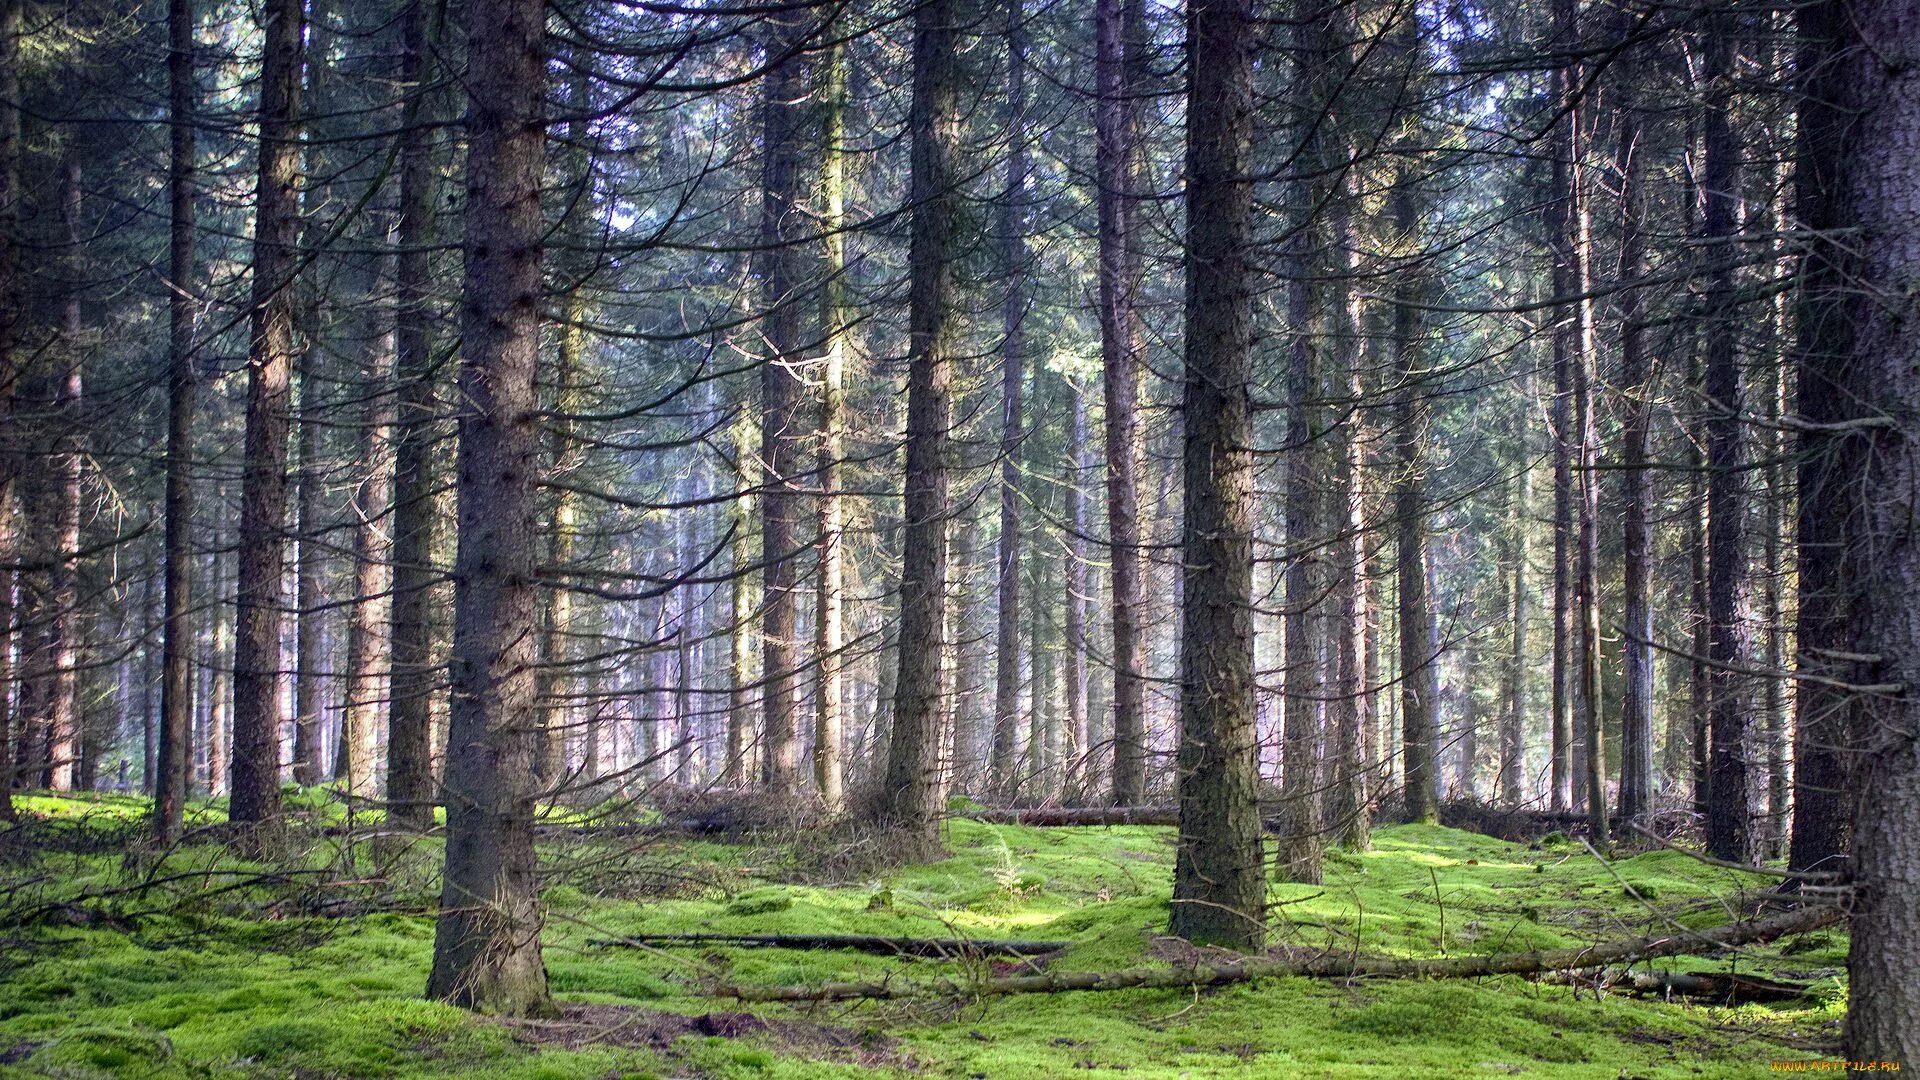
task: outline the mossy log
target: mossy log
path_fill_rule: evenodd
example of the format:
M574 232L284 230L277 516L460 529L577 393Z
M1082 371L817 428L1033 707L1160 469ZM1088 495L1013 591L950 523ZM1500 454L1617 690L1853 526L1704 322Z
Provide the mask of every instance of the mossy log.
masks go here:
M1046 972L989 978L968 982L931 983L922 981L830 982L812 986L762 987L731 985L714 989L713 996L756 1002L810 1002L871 999L876 1000L1166 988L1194 988L1281 977L1435 979L1519 975L1630 965L1654 958L1700 953L1769 941L1786 935L1816 930L1841 920L1838 906L1818 905L1708 930L1678 930L1656 935L1561 949L1428 959L1408 959L1325 953L1306 958L1234 957L1170 968L1134 968L1108 972Z
M832 934L796 935L774 934L665 933L631 935L619 939L593 939L588 944L604 947L661 947L707 945L796 949L801 950L847 950L886 955L902 955L937 958L957 958L982 955L1039 956L1069 947L1069 941L1047 940L891 937L874 935Z
M1806 999L1813 988L1807 984L1783 982L1732 972L1680 972L1611 968L1599 973L1554 980L1602 989L1713 1002L1724 1005L1792 1002Z

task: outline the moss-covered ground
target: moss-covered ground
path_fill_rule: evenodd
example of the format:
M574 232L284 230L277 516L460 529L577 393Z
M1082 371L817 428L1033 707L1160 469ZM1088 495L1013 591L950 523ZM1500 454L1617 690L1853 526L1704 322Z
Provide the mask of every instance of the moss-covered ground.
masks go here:
M69 800L42 796L19 800L27 814L67 820L62 848L0 862L0 962L0 1077L487 1077L493 1080L631 1077L790 1078L912 1076L969 1078L1528 1077L1734 1077L1770 1075L1769 1060L1819 1058L1836 1037L1844 1003L1844 936L1824 933L1733 956L1672 961L1663 966L1758 973L1818 983L1817 999L1792 1006L1721 1007L1653 1000L1518 978L1434 982L1275 980L1196 993L1189 989L968 999L968 979L1020 968L1016 960L973 971L951 963L836 952L711 948L641 949L594 944L632 934L706 931L1052 938L1073 944L1044 962L1054 970L1106 969L1161 962L1173 848L1169 829L1043 829L951 822L946 861L875 871L824 834L800 844L652 841L636 852L573 842L553 850L546 954L560 1018L507 1025L420 1000L432 944L433 843L351 845L320 833L295 864L264 868L236 862L212 844L184 846L158 859L133 842L145 806L136 799ZM1274 885L1276 945L1429 956L1550 947L1726 921L1740 893L1766 883L1665 851L1602 862L1576 843L1511 844L1438 827L1381 828L1370 852L1329 854L1324 886ZM953 982L948 1000L816 1008L744 1007L703 993L718 983L782 985L886 977Z

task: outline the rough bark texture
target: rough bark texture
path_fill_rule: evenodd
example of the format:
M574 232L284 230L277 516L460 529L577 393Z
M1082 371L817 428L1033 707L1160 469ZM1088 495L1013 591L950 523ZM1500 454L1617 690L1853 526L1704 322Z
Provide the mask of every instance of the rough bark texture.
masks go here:
M1801 376L1828 394L1843 395L1875 426L1837 434L1865 469L1843 480L1855 503L1844 510L1840 557L1863 570L1863 603L1853 611L1860 654L1880 657L1865 665L1874 683L1901 685L1894 693L1859 695L1857 803L1854 848L1847 1058L1911 1063L1920 1058L1920 909L1920 711L1913 702L1920 687L1920 536L1915 527L1916 491L1920 491L1920 349L1912 335L1920 286L1920 185L1912 166L1920 150L1920 9L1899 0L1826 0L1803 10L1801 30L1824 73L1813 89L1818 103L1808 151L1833 162L1834 200L1812 224L1823 229L1851 225L1858 231L1819 234L1819 261L1852 273L1818 275L1812 284L1828 293L1821 302L1844 304L1844 323L1820 328L1852 336L1841 355L1804 354ZM1845 500L1847 493L1826 491L1822 500Z
M804 9L775 14L768 44L769 61L776 64L763 78L759 275L761 289L763 352L760 368L759 459L764 473L760 506L763 565L761 619L763 779L772 792L787 796L797 791L802 777L800 732L797 717L799 587L798 482L802 470L804 422L800 370L805 340L805 293L811 286L801 241L813 228L804 198L812 74L808 54L800 52L808 20Z
M263 10L265 38L259 107L259 174L257 183L247 401L240 523L233 688L234 700L230 820L252 826L262 843L272 840L280 817L281 635L286 514L289 382L293 359L293 292L288 279L297 267L298 98L302 84L303 0L271 0Z
M1520 406L1515 411L1514 432L1518 458L1509 511L1511 594L1511 649L1508 656L1500 737L1499 771L1496 785L1500 801L1511 807L1521 804L1530 785L1526 772L1526 730L1528 719L1528 668L1532 540L1533 464L1530 417L1535 407L1533 371L1525 367L1520 381Z
M1143 0L1096 0L1096 166L1098 181L1099 269L1108 531L1111 566L1113 701L1113 802L1123 806L1142 801L1146 787L1145 660L1142 635L1143 589L1138 493L1141 452L1137 405L1143 334L1137 307L1141 268L1133 240L1136 143L1134 95L1142 65Z
M539 192L543 163L544 7L540 0L493 0L470 12L466 269L463 292L460 435L458 457L459 530L449 745L445 781L447 809L446 862L428 996L487 1012L523 1016L550 1008L541 953L531 729L534 718L534 489L539 432L535 415L543 225Z
M1253 188L1248 176L1253 125L1251 12L1247 0L1197 0L1188 11L1189 49L1192 77L1188 108L1185 372L1182 411L1184 433L1180 735L1177 763L1180 816L1171 931L1195 943L1254 950L1264 942L1265 930L1252 630L1252 488L1250 227Z
M431 77L428 0L411 0L403 16L400 78L407 92L402 118L396 275L396 368L389 677L389 699L386 792L389 820L421 829L432 824L433 782L430 702L436 681L432 661L432 624L429 607L435 576L431 561L434 521L431 445L435 426L434 372L431 354L432 314L428 307L434 181L427 87Z
M1709 648L1709 776L1712 796L1708 803L1706 849L1717 858L1744 863L1753 862L1754 782L1759 770L1749 768L1749 756L1757 750L1750 677L1732 669L1749 663L1752 651L1747 514L1748 493L1743 384L1734 325L1735 286L1731 265L1738 255L1731 242L1738 230L1739 149L1729 113L1732 75L1729 27L1717 24L1703 38L1706 103L1703 119L1703 198L1707 310L1705 370L1708 506L1707 553Z
M959 336L954 280L959 202L960 79L956 46L958 13L952 0L926 0L914 14L910 200L912 215L909 257L909 355L903 541L897 673L883 793L879 811L885 823L900 831L908 847L930 855L938 850L943 787L941 773L941 674L946 618L948 487L952 367Z

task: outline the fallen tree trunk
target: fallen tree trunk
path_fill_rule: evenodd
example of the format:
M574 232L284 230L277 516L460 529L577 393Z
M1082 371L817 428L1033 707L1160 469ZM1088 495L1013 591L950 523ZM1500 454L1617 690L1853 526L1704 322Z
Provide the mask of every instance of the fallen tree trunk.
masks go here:
M604 947L626 947L716 945L814 950L848 950L887 955L904 955L938 958L957 958L974 955L1039 956L1067 948L1072 942L1047 940L889 937L873 935L832 934L803 935L698 933L669 933L665 934L638 934L616 939L592 939L588 944Z
M1782 982L1730 972L1721 973L1654 971L1613 968L1594 975L1564 977L1553 981L1608 990L1620 990L1665 997L1681 997L1727 1005L1797 1001L1806 999L1812 988L1805 984Z
M988 823L1044 827L1141 825L1150 826L1178 826L1179 809L1176 805L1149 806L1068 808L1050 807L1019 809L983 809L953 815Z
M732 985L717 988L712 995L752 1002L813 1002L868 999L879 1000L957 996L996 996L1026 993L1200 987L1292 976L1327 978L1468 978L1501 975L1534 975L1559 970L1599 968L1768 941L1786 935L1819 929L1839 921L1842 913L1837 906L1818 905L1704 931L1682 931L1556 950L1417 960L1322 953L1309 958L1248 957L1174 968L1134 968L1111 972L1049 972L982 979L967 983L887 982L872 983L830 982L814 986L758 987Z

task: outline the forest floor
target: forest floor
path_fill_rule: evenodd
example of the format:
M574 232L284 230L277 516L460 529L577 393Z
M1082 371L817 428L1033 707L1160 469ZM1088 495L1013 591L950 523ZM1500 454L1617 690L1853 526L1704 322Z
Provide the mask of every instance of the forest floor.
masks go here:
M19 803L32 822L0 843L0 1077L487 1077L491 1080L880 1077L1039 1078L1467 1077L1738 1077L1772 1075L1770 1061L1826 1059L1837 1042L1844 1005L1845 935L1827 930L1729 956L1655 962L1663 970L1737 971L1816 984L1812 999L1785 1006L1688 1004L1518 978L1428 981L1278 979L1220 988L969 997L968 981L1042 964L1050 971L1105 970L1192 959L1165 931L1174 840L1169 828L1031 828L952 820L944 862L863 870L861 851L822 834L802 843L720 843L683 837L557 841L544 854L552 870L546 952L559 1018L503 1023L421 1000L432 945L436 842L356 839L318 830L297 860L268 868L236 861L215 843L184 844L162 858L141 852L139 799L26 797ZM1727 922L1762 879L1661 850L1603 863L1578 842L1555 837L1527 846L1437 827L1382 827L1366 854L1328 853L1324 886L1274 885L1275 948L1439 957L1563 946ZM969 963L827 951L709 947L648 949L597 944L629 935L691 932L1063 939L1070 947L1042 959ZM781 986L885 979L952 982L953 994L936 1000L828 1006L748 1006L707 993L718 985Z

